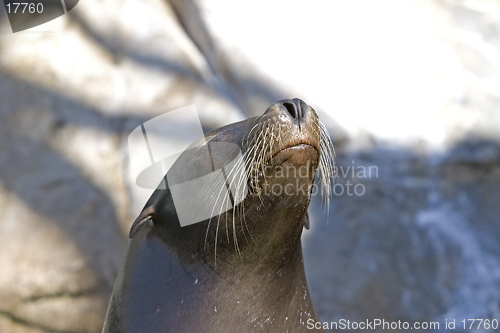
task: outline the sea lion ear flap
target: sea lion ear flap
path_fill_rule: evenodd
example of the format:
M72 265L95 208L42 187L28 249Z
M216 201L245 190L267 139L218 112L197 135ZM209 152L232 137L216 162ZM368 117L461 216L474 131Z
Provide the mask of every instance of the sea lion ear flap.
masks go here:
M153 205L151 205L144 209L138 217L137 217L132 226L129 233L129 239L130 237L131 239L144 223L151 219L153 214L154 214L155 210Z
M305 229L309 230L310 225L309 224L309 219L308 212L306 212L306 213L303 220L303 225Z

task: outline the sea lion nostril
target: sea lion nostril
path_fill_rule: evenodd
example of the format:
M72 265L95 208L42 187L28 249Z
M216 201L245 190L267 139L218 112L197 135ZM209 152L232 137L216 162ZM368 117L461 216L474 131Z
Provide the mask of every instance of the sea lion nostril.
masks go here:
M291 118L296 120L300 125L300 122L304 121L307 115L309 107L305 102L300 99L296 98L292 99L289 99L281 101L281 104L285 107L288 112L288 114Z
M298 111L300 119L301 118L305 118L307 113L308 113L309 106L302 100L297 98L295 98L291 101L293 101Z
M296 106L294 104L286 102L287 103L283 103L283 105L287 110L289 114L290 114L292 118L296 119L300 117L296 109Z

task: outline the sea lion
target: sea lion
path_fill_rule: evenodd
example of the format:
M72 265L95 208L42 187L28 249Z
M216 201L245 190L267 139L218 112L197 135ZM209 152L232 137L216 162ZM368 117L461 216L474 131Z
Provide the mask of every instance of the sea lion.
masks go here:
M209 133L185 151L167 173L163 182L153 194L132 226L127 251L116 281L102 332L139 332L143 333L186 332L305 332L308 318L319 321L312 305L304 271L301 243L302 228L309 226L308 209L316 173L318 168L326 198L328 198L333 176L334 151L329 136L313 108L300 99L275 102L262 115L229 125ZM213 173L222 169L223 181L213 184L209 181L192 186L181 197L183 205L176 202L174 188ZM194 220L184 227L179 209L198 213L212 207L209 217L201 221Z

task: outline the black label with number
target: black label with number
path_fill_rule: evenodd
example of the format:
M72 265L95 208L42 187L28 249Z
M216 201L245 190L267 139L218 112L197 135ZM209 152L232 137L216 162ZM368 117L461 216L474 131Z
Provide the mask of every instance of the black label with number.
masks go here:
M20 0L4 0L5 6L11 27L14 33L34 27L52 20L63 15L68 11L75 7L79 0L36 0L32 1Z

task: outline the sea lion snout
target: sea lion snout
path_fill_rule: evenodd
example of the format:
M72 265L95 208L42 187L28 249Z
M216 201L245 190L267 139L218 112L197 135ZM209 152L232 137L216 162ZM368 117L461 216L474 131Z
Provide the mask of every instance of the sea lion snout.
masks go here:
M254 132L260 135L254 135L257 141L261 140L266 143L261 145L257 142L257 146L260 150L270 153L267 159L274 158L275 155L288 148L304 144L315 147L318 157L321 150L320 144L321 138L320 122L315 110L302 100L297 97L292 99L284 99L274 103L269 107L263 115L260 128ZM263 133L262 137L260 133Z

